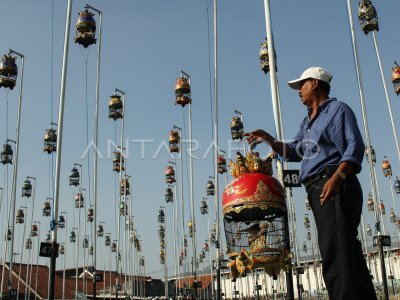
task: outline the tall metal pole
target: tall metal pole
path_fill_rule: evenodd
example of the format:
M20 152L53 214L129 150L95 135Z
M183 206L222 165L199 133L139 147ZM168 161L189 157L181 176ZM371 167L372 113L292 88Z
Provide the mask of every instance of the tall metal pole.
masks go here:
M9 276L8 289L10 294L12 287L12 271L14 243L14 236L15 222L14 224L15 217L16 195L16 188L18 169L19 147L20 126L21 118L23 84L24 64L24 55L21 54L11 49L8 51L15 54L21 58L21 78L19 88L19 99L18 106L17 123L16 134L15 153L14 168L12 180L11 210L11 237L9 253L9 261L10 265Z
M364 131L366 143L367 152L369 156L368 163L370 174L371 183L372 189L372 194L375 207L375 222L377 225L379 221L378 212L377 184L375 175L375 168L372 155L372 148L369 131L365 99L364 93L361 73L361 69L359 61L358 49L354 26L352 9L351 4L351 0L346 0L349 20L349 23L352 41L352 47L359 90L360 100L361 104L364 127ZM389 299L387 283L386 272L386 268L384 262L384 255L382 247L378 247L379 254L381 262L381 269L385 299ZM377 230L378 240L381 235L380 226L377 226Z
M218 31L217 15L217 0L214 0L214 122L213 126L214 132L214 167L215 189L215 196L216 218L216 299L221 300L221 282L220 253L219 254L221 242L220 235L220 224L219 220L220 216L219 195L219 184L218 161L219 150L218 129L218 39L217 35Z
M93 273L93 299L96 300L96 258L97 250L96 252L97 242L96 234L97 222L97 186L98 176L97 172L98 166L98 150L99 114L99 97L100 75L100 66L102 31L102 12L99 10L87 4L86 4L85 8L95 10L99 15L99 34L98 43L97 64L96 87L96 94L95 117L95 134L94 141L95 145L94 154L94 177L93 181L94 195L93 193L94 201L94 212L93 223L94 221L93 230L94 233L93 238L94 239L93 246L93 264L94 268Z
M121 146L120 167L120 183L123 176L123 171L125 163L124 156L124 126L126 114L125 97L125 92L121 90L117 89L114 90L122 94L123 112L122 122L121 139ZM120 233L120 213L118 209L118 215L117 234L116 267L117 274L116 279L116 299L118 299L118 294L119 276L120 278L119 269L119 261ZM121 201L120 199L119 204Z
M400 147L396 128L392 112L391 104L390 101L387 87L385 79L381 61L380 54L376 38L376 34L374 30L372 33L374 45L375 51L376 49L376 54L380 71L381 76L385 94L385 96L387 104L392 128L395 141L399 162L400 160Z
M192 101L189 104L189 170L190 174L189 179L190 201L192 228L192 249L193 253L192 260L194 281L196 281L197 276L196 249L196 225L194 207L194 197L193 174L193 165L192 142ZM195 298L197 295L197 288L195 288ZM190 83L190 76L182 71L182 73L186 74L189 78Z
M21 274L21 270L23 258L24 248L25 239L26 223L27 223L25 219L24 225L22 237L21 251L20 258L19 269L18 274ZM20 284L20 280L18 280L17 289L17 300L19 299L19 292ZM28 207L24 206L19 207L24 210L25 213ZM25 214L26 216L26 213Z
M272 33L270 11L269 0L264 0L265 15L266 23L267 40L269 48L270 72L270 80L272 100L273 109L275 126L278 140L283 140L284 138L282 122L279 99L278 83L277 78L276 70L275 51L273 38ZM294 299L293 278L291 269L286 273L287 291L289 299ZM287 245L287 249L290 249L290 244L288 215L286 214L284 217L285 229L285 238ZM282 172L283 168L282 164L278 160L277 165L278 177L282 182Z
M56 164L55 187L54 211L53 222L56 222L58 219L58 211L60 188L60 181L61 159L62 149L64 117L64 112L65 94L67 73L68 55L69 46L70 26L71 20L72 0L68 0L66 24L65 30L64 49L62 69L60 94L59 105L59 110L57 140ZM50 263L50 278L48 295L48 299L54 299L54 289L55 279L56 259L57 233L57 226L54 226L52 233L52 253Z
M36 266L35 283L35 300L37 299L37 293L38 275L38 264L39 258L40 240L40 234L41 222L37 221L33 222L36 224L39 224L38 229L38 247L36 259Z
M31 230L33 223L33 216L35 199L36 183L36 178L34 177L27 176L27 179L31 179L34 180L33 190L32 195L32 204L31 219L29 228ZM29 275L28 271L29 273L31 258L31 249L29 249L28 264L27 266L26 277L27 282L29 282L28 277ZM27 294L28 288L28 284L26 284L25 287L25 299L27 299L28 293ZM28 236L31 236L31 234L28 234ZM29 292L30 294L30 289ZM32 243L33 245L33 242ZM32 251L33 253L33 250Z

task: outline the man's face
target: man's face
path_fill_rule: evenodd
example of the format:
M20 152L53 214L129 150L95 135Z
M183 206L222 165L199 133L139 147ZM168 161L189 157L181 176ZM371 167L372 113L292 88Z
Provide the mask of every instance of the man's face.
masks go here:
M303 104L307 106L311 105L312 98L315 94L314 88L315 89L316 80L314 79L306 79L301 82L299 92L299 96Z

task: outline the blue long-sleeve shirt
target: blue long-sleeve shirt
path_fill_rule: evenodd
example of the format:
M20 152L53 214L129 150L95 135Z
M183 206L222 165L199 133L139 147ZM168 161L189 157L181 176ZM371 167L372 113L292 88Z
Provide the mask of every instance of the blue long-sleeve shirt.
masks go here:
M348 105L335 99L334 97L323 102L318 108L316 117L311 121L309 116L305 117L301 124L298 132L292 141L286 144L291 148L291 155L285 157L287 161L298 162L302 161L299 182L304 182L309 178L321 172L325 166L333 164L339 164L344 161L353 163L356 167L356 173L360 173L365 147L362 138L354 113Z

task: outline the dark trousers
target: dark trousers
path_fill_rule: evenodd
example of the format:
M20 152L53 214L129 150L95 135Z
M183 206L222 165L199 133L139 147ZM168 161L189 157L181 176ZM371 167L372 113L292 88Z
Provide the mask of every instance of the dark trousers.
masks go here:
M339 193L334 199L327 201L322 207L320 203L320 196L324 185L329 178L324 178L306 187L308 197L316 222L318 234L318 241L322 259L322 267L324 280L327 288L330 300L373 300L377 299L369 272L363 255L360 241L357 238L357 228L359 224L361 215L363 198L361 186L356 176L349 176L343 184Z

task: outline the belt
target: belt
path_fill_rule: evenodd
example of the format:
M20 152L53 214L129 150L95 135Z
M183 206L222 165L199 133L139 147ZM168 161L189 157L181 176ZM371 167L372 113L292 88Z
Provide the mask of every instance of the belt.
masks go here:
M316 182L325 178L330 177L335 173L338 167L338 165L329 165L325 167L324 168L320 173L319 173L306 179L303 183L306 189L308 186Z

